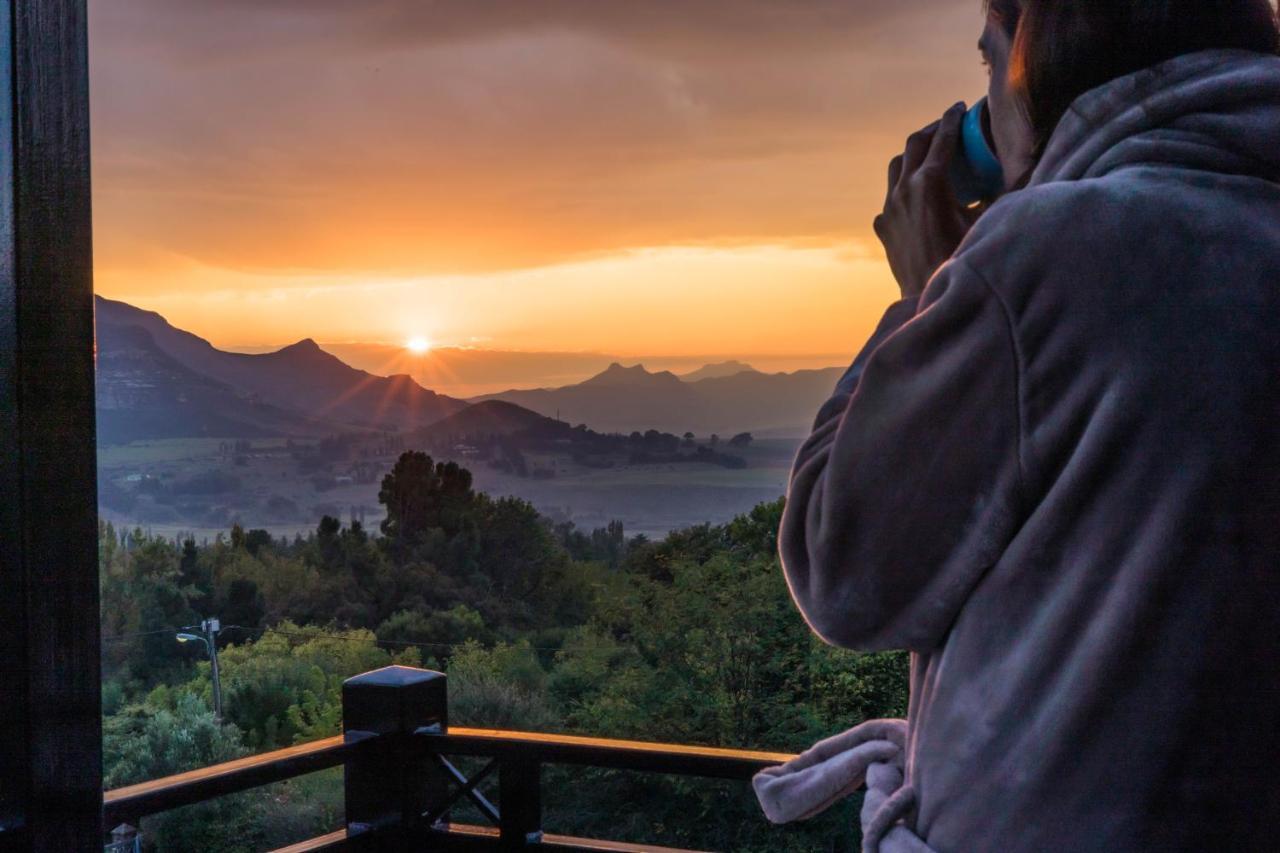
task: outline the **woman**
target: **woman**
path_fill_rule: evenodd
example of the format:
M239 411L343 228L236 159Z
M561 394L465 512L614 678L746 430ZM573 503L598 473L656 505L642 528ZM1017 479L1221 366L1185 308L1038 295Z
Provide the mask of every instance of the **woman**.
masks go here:
M889 198L875 226L903 292L822 409L795 462L779 539L784 569L795 602L812 629L832 644L863 650L906 648L912 652L904 770L914 797L900 828L936 851L1228 851L1280 849L1280 65L1276 19L1268 0L1134 0L1094 4L1069 0L993 0L980 45L992 72L988 106L1008 191L978 216L958 206L946 181L962 108L913 136L889 168Z

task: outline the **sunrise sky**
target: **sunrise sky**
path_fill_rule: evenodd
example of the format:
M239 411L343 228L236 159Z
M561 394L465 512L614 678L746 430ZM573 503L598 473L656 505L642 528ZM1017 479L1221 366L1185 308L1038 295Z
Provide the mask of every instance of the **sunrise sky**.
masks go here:
M516 350L592 350L627 355L852 354L897 292L870 224L883 202L886 166L908 135L956 101L983 95L987 83L974 46L981 28L980 0L98 0L89 4L96 281L98 293L148 308L226 348L287 344L305 336L324 342L402 343L417 336L438 344Z

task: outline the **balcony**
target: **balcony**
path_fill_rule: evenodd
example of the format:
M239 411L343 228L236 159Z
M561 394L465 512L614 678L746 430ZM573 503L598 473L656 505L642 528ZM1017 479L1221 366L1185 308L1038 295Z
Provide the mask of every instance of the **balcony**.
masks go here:
M336 766L344 766L345 828L280 849L292 853L327 850L458 850L671 851L675 848L553 834L542 829L542 768L547 765L569 765L745 781L761 768L785 762L791 754L476 728L451 728L448 724L447 677L441 672L391 665L350 679L343 686L343 734L337 736L109 791L104 795L104 831L122 824L134 824L146 816ZM452 822L449 812L465 799L488 821L488 826ZM466 777L451 760L461 756L487 759L480 770ZM481 785L496 776L496 803L483 793ZM761 832L770 831L761 816Z

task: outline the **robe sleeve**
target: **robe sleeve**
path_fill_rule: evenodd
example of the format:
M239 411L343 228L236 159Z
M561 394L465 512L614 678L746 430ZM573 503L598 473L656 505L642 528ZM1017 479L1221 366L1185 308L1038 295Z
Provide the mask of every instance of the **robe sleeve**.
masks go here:
M935 273L917 306L893 307L819 412L812 434L801 446L791 470L778 548L790 593L811 629L830 644L869 651L893 648L928 651L941 645L966 598L1016 533L1024 506L1018 360L1009 315L987 280L961 260L951 259Z

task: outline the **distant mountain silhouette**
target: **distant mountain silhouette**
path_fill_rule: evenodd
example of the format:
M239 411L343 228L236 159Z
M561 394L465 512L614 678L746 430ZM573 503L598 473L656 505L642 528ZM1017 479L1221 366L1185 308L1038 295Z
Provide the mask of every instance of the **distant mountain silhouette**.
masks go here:
M113 444L148 438L316 436L335 431L335 427L248 397L225 384L193 371L158 348L150 332L140 326L116 326L98 337L96 366L97 427L99 443Z
M650 373L640 366L625 368L615 364L604 372L581 383L554 389L512 390L476 398L481 400L503 400L574 424L584 423L596 431L614 432L653 429L680 434L688 430L700 434L715 432L726 436L741 432L794 436L807 435L819 406L830 396L843 367L770 374L749 370L693 382L683 381L668 372Z
M467 403L426 390L406 375L381 377L351 367L307 339L271 353L255 354L232 353L216 349L206 340L172 326L158 313L141 310L126 303L95 297L99 354L137 343L137 330L145 330L155 351L169 358L167 370L176 364L193 375L221 385L243 402L257 406L264 405L298 413L299 423L325 422L346 427L410 430L430 424L467 407ZM159 364L157 358L136 362L137 370ZM162 380L141 375L135 381L145 382Z
M720 363L707 364L696 370L678 376L683 382L696 382L704 379L721 378L744 372L758 372L750 365L737 360L728 360Z

